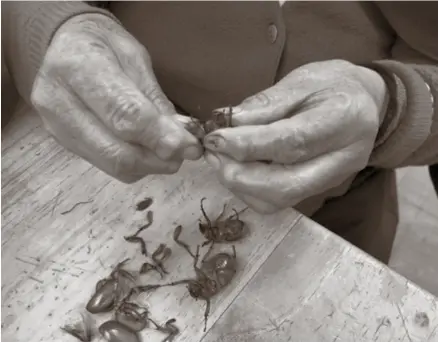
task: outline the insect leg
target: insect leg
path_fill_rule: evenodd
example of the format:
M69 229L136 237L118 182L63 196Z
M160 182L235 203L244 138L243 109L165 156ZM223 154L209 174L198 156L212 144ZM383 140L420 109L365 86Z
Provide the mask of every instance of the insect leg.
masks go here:
M168 334L168 335L164 340L163 338L162 342L172 342L177 334L179 333L179 329L172 323L176 322L176 318L175 320L174 318L169 320L165 323L166 330Z
M210 220L206 214L203 206L203 203L206 199L204 196L201 200L201 205L200 203L201 211L208 224L211 229L212 226L211 222Z
M153 212L149 210L146 215L148 222L144 225L137 229L136 233L132 236L138 236L139 233L148 228L152 225L154 220L153 217Z
M180 225L176 227L173 234L173 238L176 243L187 251L192 257L193 258L195 258L195 256L191 250L188 244L178 239L180 235L182 230L182 226Z
M209 255L210 255L213 249L215 243L213 239L211 242L211 244L208 250L204 256L202 260L202 263L204 263Z
M239 219L239 214L240 214L247 210L250 207L246 207L238 212L233 208L232 210L234 211L234 215L232 215L229 219L236 217L236 219Z
M197 264L199 257L200 247L201 246L197 245L196 254L194 260L194 264L193 266L196 271L197 268Z
M150 270L154 270L155 271L159 274L162 279L163 277L163 275L158 268L158 266L150 264L151 263L146 262L141 266L140 270L140 274L144 274L150 271Z
M207 322L210 311L210 299L208 298L204 301L206 301L206 307L204 315L204 332L206 332L207 326Z
M223 207L222 211L216 219L216 221L219 221L221 219L225 212L227 206L226 202Z

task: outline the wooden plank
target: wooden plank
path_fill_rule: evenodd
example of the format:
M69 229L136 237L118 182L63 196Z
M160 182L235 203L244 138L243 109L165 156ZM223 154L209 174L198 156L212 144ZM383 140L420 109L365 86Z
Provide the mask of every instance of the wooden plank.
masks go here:
M146 196L153 196L154 225L142 234L150 251L163 241L173 249L173 255L166 265L171 274L167 280L180 279L193 275L190 257L174 244L171 238L174 227L179 223L184 225L183 238L194 244L202 241L197 228L200 198L207 196L206 209L212 216L220 212L224 202L239 209L244 205L218 184L211 170L202 162L186 163L177 175L169 176L153 176L131 186L117 182L57 145L42 128L37 116L28 111L22 111L2 133L2 333L6 341L75 341L59 331L59 326L78 318L98 279L108 275L114 265L128 257L132 259L129 268L137 268L144 260L136 245L127 244L123 238L145 222L145 212L135 212L135 204ZM241 217L250 224L251 235L236 245L239 259L239 270L234 282L213 300L209 327L213 326L206 336L202 332L204 303L190 298L184 287L168 289L141 296L141 303L149 306L153 317L160 322L175 316L181 331L178 341L348 341L438 341L437 299L292 209L272 216L262 216L247 210ZM145 341L161 340L163 335L149 330L143 333ZM142 283L158 282L158 277L152 274L142 277ZM78 206L70 213L62 214L77 202L88 202ZM96 317L97 324L108 319L109 314Z
M250 341L254 342L283 341L304 342L311 341L326 342L353 341L357 342L382 341L398 341L415 342L438 341L438 321L437 298L419 288L404 278L328 231L323 232L319 227L307 218L302 218L289 233L236 300L216 323L202 342L237 341Z
M173 249L173 257L166 263L171 275L168 280L184 278L193 275L191 258L173 243L171 235L178 222L184 226L183 238L192 243L202 242L197 226L200 215L199 204L201 198L207 196L206 209L213 216L220 212L224 203L239 209L244 206L219 184L211 170L203 162L186 163L177 175L169 176L153 176L133 185L126 185L112 179L80 159L65 151L53 141L40 125L35 125L35 116L29 111L15 117L3 133L2 163L2 333L6 341L75 341L59 331L59 326L76 319L93 291L95 282L107 275L115 264L126 258L133 259L128 268L138 268L144 260L137 247L124 241L123 236L135 231L145 220L145 213L134 211L135 203L147 196L155 197L153 207L155 224L143 233L150 251L163 241ZM262 216L248 210L241 217L250 224L251 235L242 243L236 244L240 266L235 282L213 301L210 323L214 322L232 302L300 217L299 213L292 210L269 216ZM167 290L162 289L150 295L141 295L141 301L149 306L153 317L160 322L175 316L182 331L178 341L196 341L202 337L204 303L190 299L184 287ZM146 274L141 282L158 282L158 276ZM92 201L78 206L70 213L61 215L77 202ZM155 332L145 331L144 338L161 335ZM96 318L99 323L110 317L103 315Z

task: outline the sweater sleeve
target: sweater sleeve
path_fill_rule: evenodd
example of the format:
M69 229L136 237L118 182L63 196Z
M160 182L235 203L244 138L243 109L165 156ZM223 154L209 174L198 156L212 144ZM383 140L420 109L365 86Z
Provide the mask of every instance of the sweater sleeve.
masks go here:
M379 132L373 153L370 160L370 166L386 168L393 168L416 165L429 165L438 163L438 28L436 22L436 13L438 13L438 3L430 2L378 2L378 6L396 33L395 41L391 51L391 59L375 61L369 66L381 74L386 81L390 92L390 102Z
M77 15L85 13L99 13L111 16L109 12L104 9L92 6L80 1L6 1L2 3L1 19L2 33L2 50L4 50L6 64L17 89L23 99L29 104L33 84L37 73L43 61L45 54L53 36L57 29L65 22L69 19Z

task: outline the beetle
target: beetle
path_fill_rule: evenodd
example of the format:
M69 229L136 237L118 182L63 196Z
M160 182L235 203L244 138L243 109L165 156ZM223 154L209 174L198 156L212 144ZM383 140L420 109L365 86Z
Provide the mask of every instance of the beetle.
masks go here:
M202 260L204 260L210 255L215 243L233 242L241 239L247 235L248 229L246 223L239 219L239 214L248 209L247 207L238 212L233 208L234 214L224 219L222 219L226 209L227 204L224 204L222 211L216 219L212 222L206 213L203 204L206 199L205 197L201 199L200 205L202 214L207 223L199 222L199 230L203 236L207 239L202 245L203 246L211 244L209 249Z
M127 326L115 320L109 320L100 325L98 329L101 335L109 342L142 342L138 332L132 330Z
M206 199L205 197L201 199L200 205L202 214L207 223L199 222L199 230L207 240L202 244L204 246L212 242L220 243L223 242L233 242L242 239L247 232L247 225L239 218L239 214L248 209L247 207L238 212L233 208L234 214L224 219L222 219L226 209L227 204L224 204L222 211L216 219L212 222L206 213L203 204Z
M185 279L165 284L146 285L137 287L137 291L147 291L154 290L160 287L186 284L191 298L206 300L206 308L204 314L204 333L206 330L208 317L210 310L210 299L214 296L230 283L234 277L237 271L237 259L235 245L232 246L233 251L233 255L223 252L219 253L207 259L204 258L201 267L197 266L199 258L200 247L198 244L195 256L191 253L190 248L185 249L184 245L188 247L186 243L179 241L183 244L183 248L193 257L194 261L193 266L196 276L194 279ZM178 226L177 237L181 232L181 226Z
M232 106L228 106L228 113L222 112L224 111L214 110L212 113L212 119L211 119L207 121L203 124L203 128L206 135L218 129L223 128L231 127L232 110Z
M204 122L200 122L200 121L191 116L190 117L191 120L187 121L184 120L183 124L186 130L196 137L202 143L204 136L218 129L223 128L231 127L232 106L228 106L228 113L221 111L217 110L213 110L211 119Z
M130 283L135 283L135 278L131 273L121 268L130 259L126 259L117 265L111 273L109 277L98 281L96 285L95 292L85 307L87 311L94 314L111 311L128 291L131 287Z
M210 312L211 298L218 293L230 283L237 271L237 259L235 247L233 245L233 255L223 252L217 254L204 261L199 269L197 265L199 258L199 252L200 246L198 245L194 260L195 279L187 279L169 283L168 286L173 286L181 284L187 284L188 292L192 298L204 300L206 302L206 306L204 314L204 333L206 330L208 317Z

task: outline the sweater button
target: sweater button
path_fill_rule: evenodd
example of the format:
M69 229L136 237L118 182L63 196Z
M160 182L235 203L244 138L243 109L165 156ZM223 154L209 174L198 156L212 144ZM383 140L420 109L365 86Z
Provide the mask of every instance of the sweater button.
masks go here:
M270 26L269 24L268 31L269 39L271 43L275 43L277 39L278 35L278 30L275 24L271 24Z

